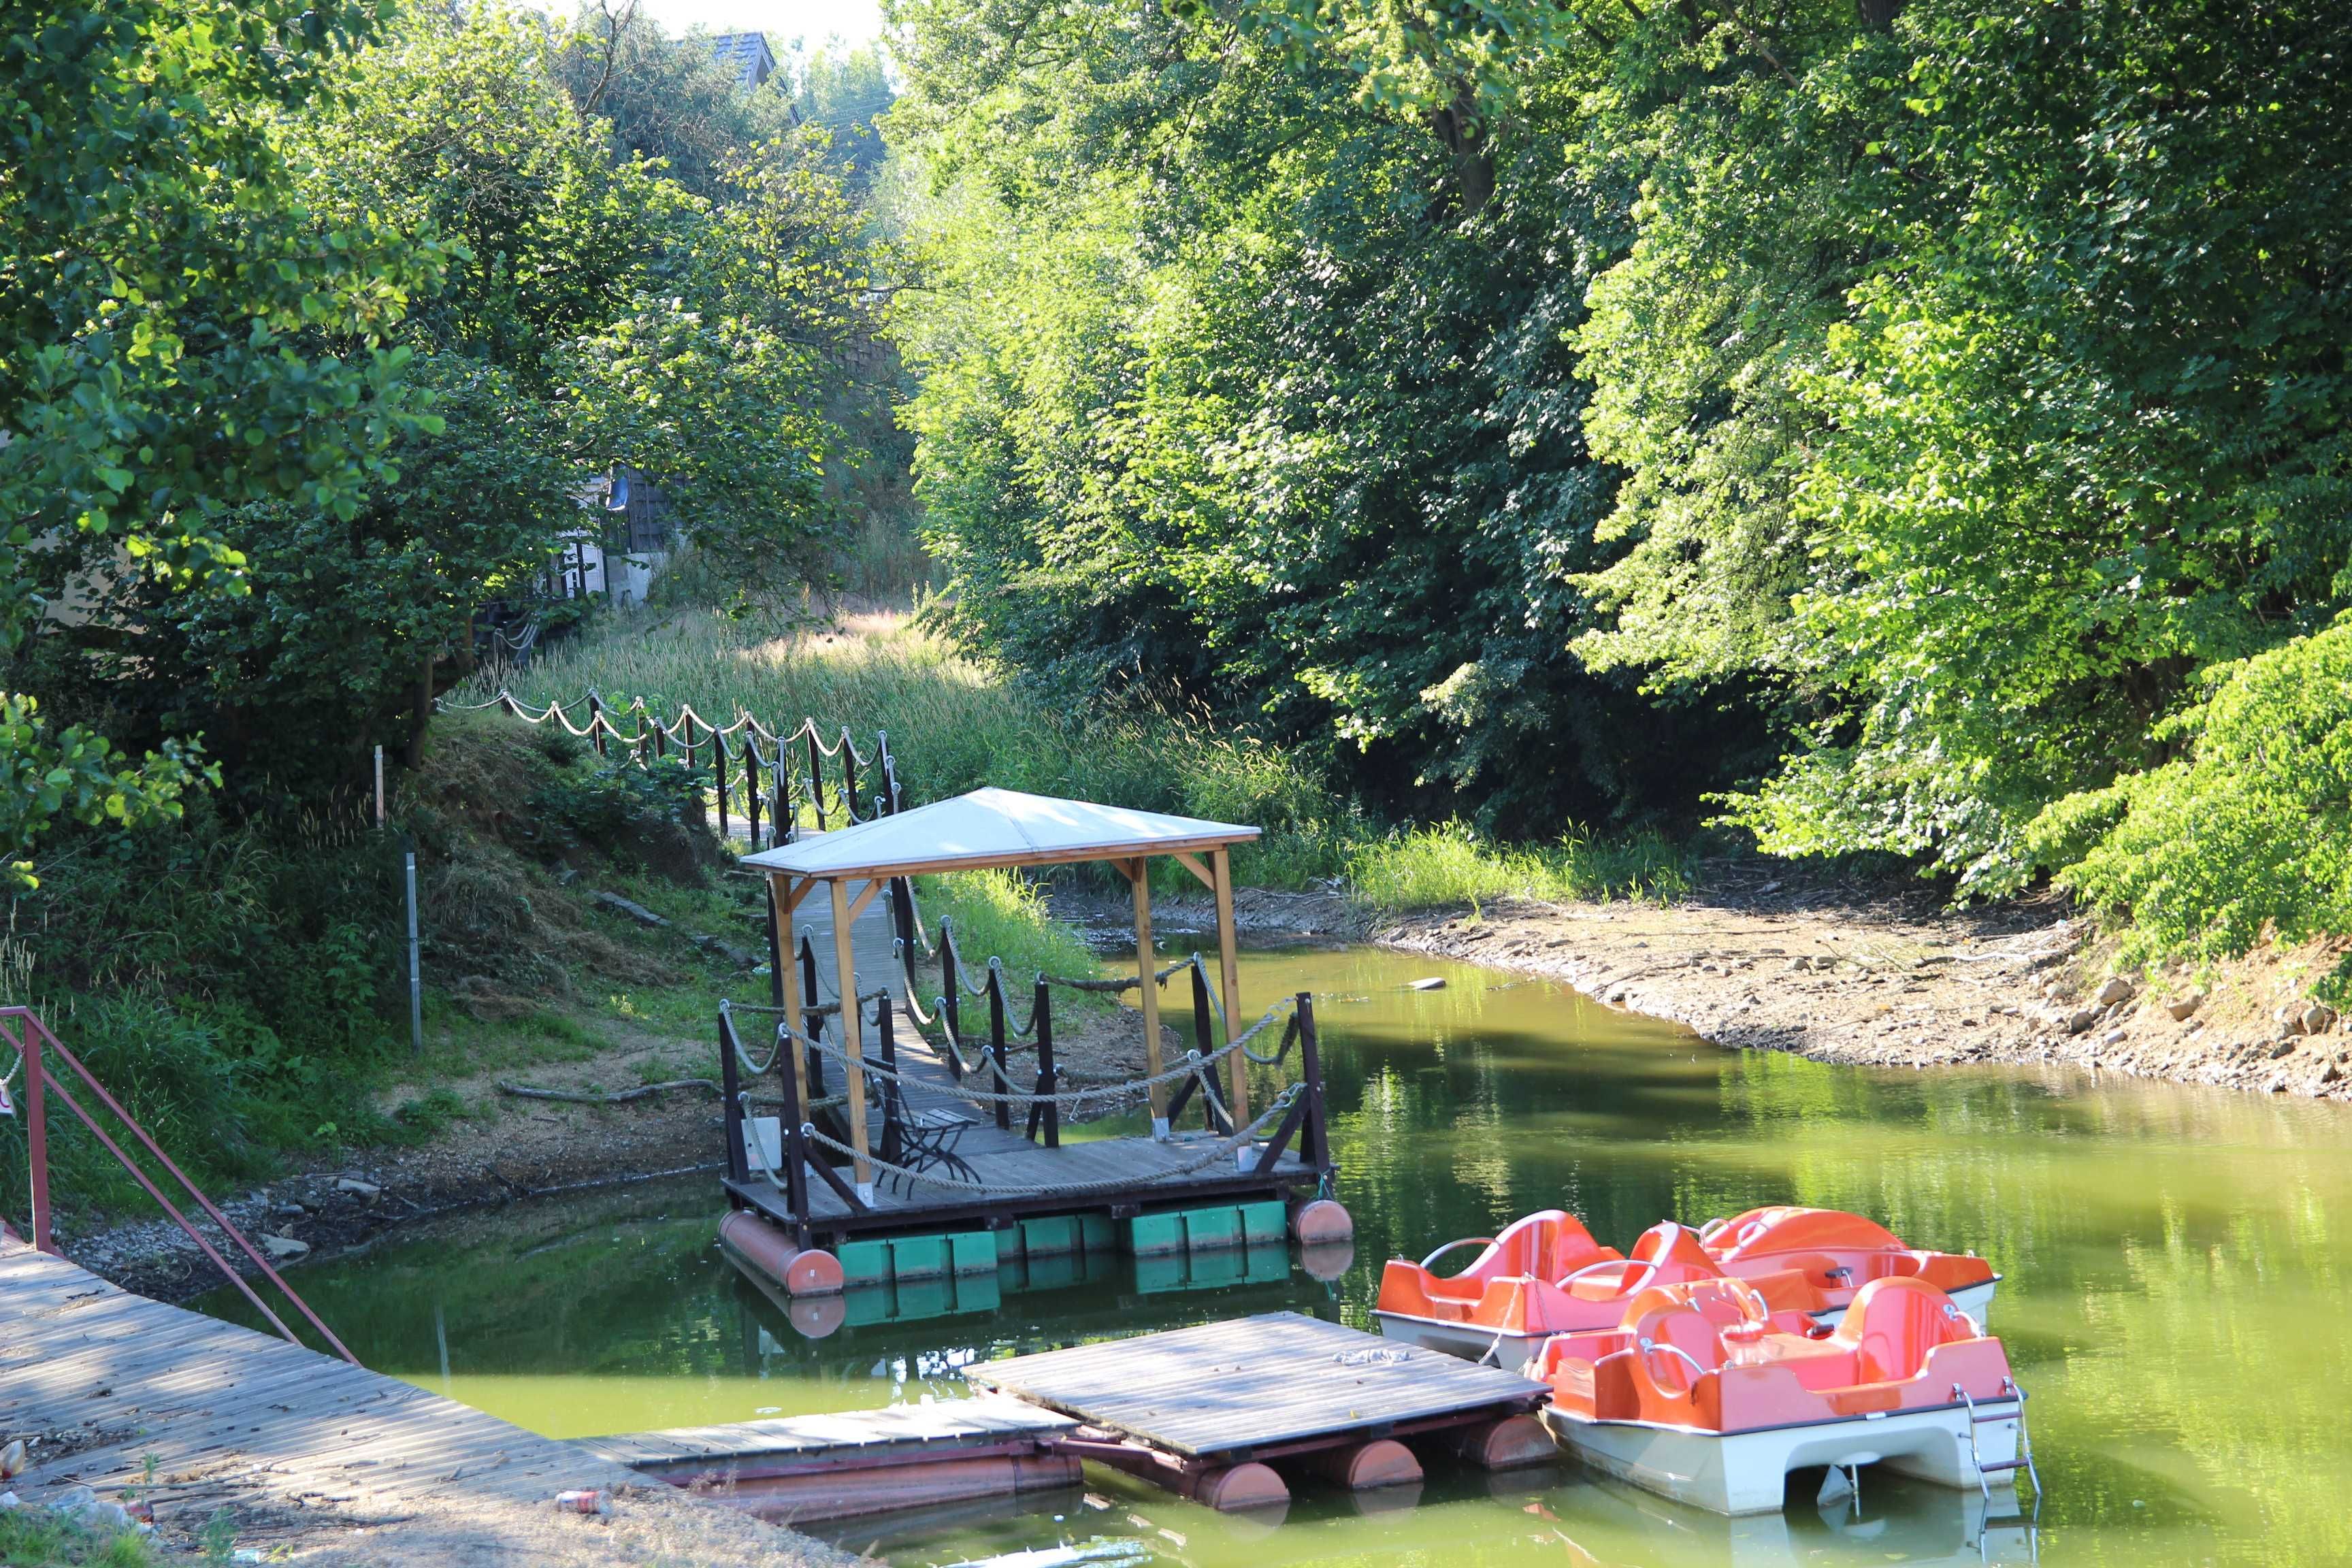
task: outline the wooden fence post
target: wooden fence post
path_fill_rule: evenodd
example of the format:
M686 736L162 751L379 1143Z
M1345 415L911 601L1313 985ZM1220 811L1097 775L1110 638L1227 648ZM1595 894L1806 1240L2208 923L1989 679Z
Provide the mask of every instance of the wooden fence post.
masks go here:
M722 1008L719 1016L719 1035L721 1058L722 1116L725 1141L725 1168L730 1179L740 1182L749 1179L748 1158L745 1143L745 1120L741 1101L742 1092L738 1058L739 1040L730 1012Z
M992 963L987 986L990 1013L991 1038L989 1052L991 1092L1001 1094L1010 1091L1010 1079L1005 1068L1007 1045L1006 1005L1003 986L1001 969ZM996 1121L1000 1129L1009 1131L1011 1123L1009 1103L1000 1099L994 1105Z
M1034 1015L1039 1061L1039 1070L1034 1092L1041 1097L1051 1097L1057 1088L1052 1041L1050 988L1042 974L1035 984ZM1042 1122L1045 1147L1059 1148L1058 1103L1050 1098L1041 1098L1031 1101L1026 1134L1032 1142L1037 1139Z
M955 946L950 921L942 917L939 950L942 974L942 998L945 1025L951 1048L948 1057L950 1074L959 1080L962 1078L961 1012L961 987Z
M1297 994L1296 1016L1301 1056L1302 1094L1307 1099L1300 1145L1301 1162L1319 1172L1329 1170L1329 1159L1323 1079L1311 994L1303 991Z
M802 972L802 985L804 1011L803 1032L813 1039L822 1039L824 1029L822 1016L814 1011L819 994L817 961L810 936L803 935L799 957ZM823 1055L811 1047L803 1047L805 1052L812 1100L825 1094Z

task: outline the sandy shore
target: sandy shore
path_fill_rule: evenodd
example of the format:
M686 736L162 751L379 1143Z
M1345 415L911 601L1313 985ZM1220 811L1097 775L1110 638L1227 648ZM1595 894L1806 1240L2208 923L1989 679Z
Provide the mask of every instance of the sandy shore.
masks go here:
M1961 1062L2058 1063L2141 1077L2328 1098L2352 1098L2352 1041L2329 1012L2310 1003L2306 984L2335 962L2332 952L2269 949L2201 976L2115 974L2111 943L2056 905L2011 904L1976 911L1943 910L1924 899L1825 900L1769 880L1673 904L1504 904L1472 913L1432 913L1381 924L1371 935L1381 944L1557 978L1616 1008L1680 1021L1719 1046L1788 1051L1825 1061L1920 1068Z

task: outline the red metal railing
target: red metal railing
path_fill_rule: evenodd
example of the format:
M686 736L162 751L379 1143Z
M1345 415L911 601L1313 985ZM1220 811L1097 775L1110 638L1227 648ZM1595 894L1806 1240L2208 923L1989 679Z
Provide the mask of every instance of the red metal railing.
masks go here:
M300 1339L184 1215L136 1161L105 1131L47 1066L51 1058L62 1062L247 1258L336 1353L355 1366L358 1360L276 1271L263 1253L206 1197L35 1013L24 1006L0 1006L0 1038L18 1053L26 1068L22 1094L31 1186L30 1241L42 1252L58 1253L52 1238L46 1115L49 1094L61 1100L280 1335L299 1346Z

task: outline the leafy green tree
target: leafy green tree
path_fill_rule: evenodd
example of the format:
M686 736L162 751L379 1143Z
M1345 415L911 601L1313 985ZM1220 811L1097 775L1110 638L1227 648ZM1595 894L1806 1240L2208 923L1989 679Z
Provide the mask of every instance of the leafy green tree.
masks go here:
M304 205L278 117L314 99L327 72L380 21L375 4L110 0L93 5L16 5L0 21L0 650L19 654L77 574L236 593L245 560L222 530L232 508L283 499L343 517L354 513L398 438L427 426L398 384L404 352L384 342L414 296L436 285L441 254L374 222L325 225ZM130 821L177 813L177 795L195 779L193 749L166 748L134 767L86 726L49 735L32 699L9 695L0 739L7 799L0 806L0 858L26 880L30 848L56 821Z

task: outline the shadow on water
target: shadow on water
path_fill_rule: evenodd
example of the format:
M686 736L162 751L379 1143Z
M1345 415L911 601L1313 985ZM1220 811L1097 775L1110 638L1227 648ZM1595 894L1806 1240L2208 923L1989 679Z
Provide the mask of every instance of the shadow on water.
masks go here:
M366 1363L550 1434L584 1435L956 1396L972 1360L1263 1310L1299 1310L1367 1327L1381 1259L1493 1229L1534 1207L1566 1206L1618 1246L1663 1215L1696 1221L1775 1200L1859 1209L1918 1242L1985 1253L2005 1275L1993 1318L2027 1386L2048 1497L2035 1531L1969 1497L1865 1474L1862 1511L1816 1510L1801 1477L1783 1515L1728 1522L1560 1467L1500 1479L1434 1466L1414 1501L1303 1491L1279 1522L1221 1517L1136 1483L1090 1471L1087 1489L1049 1500L837 1527L843 1543L926 1564L1108 1535L1142 1540L1165 1560L1200 1565L1285 1563L2328 1563L2352 1560L2352 1450L2338 1413L2352 1359L2338 1328L2352 1293L2330 1216L2352 1210L2352 1121L2340 1107L2052 1072L1863 1070L1709 1047L1672 1026L1613 1013L1559 987L1375 950L1250 954L1244 994L1317 993L1343 1196L1360 1224L1355 1268L1326 1286L1276 1252L1172 1264L1115 1258L858 1295L834 1332L812 1341L721 1263L713 1246L714 1193L700 1181L512 1208L404 1235L365 1257L305 1271L302 1287Z

